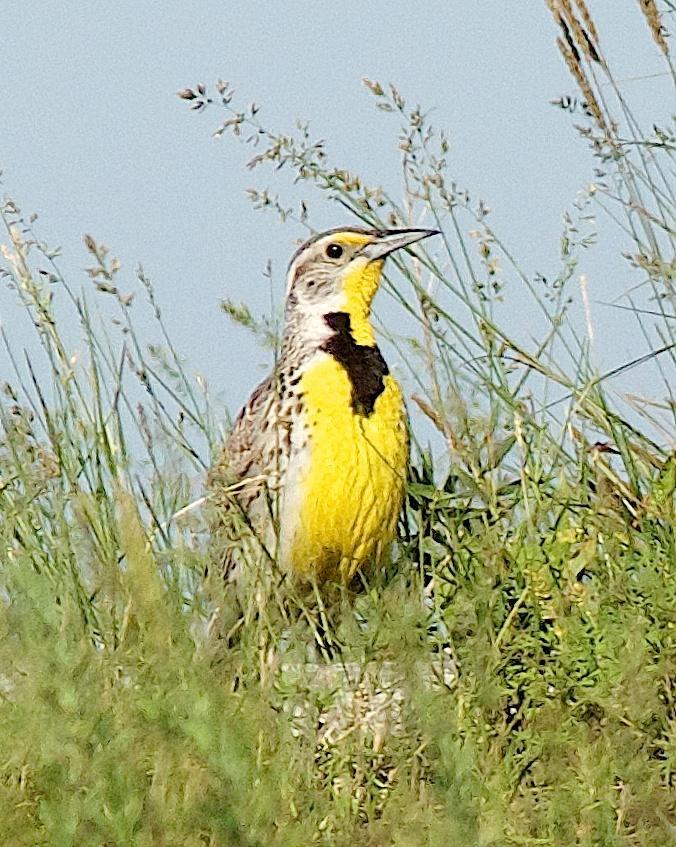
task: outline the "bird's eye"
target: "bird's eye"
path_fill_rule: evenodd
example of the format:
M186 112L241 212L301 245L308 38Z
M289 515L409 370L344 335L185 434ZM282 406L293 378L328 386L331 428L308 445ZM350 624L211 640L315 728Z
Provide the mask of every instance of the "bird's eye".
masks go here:
M341 257L344 251L342 246L336 243L332 243L327 246L326 251L326 256L332 259L337 259Z

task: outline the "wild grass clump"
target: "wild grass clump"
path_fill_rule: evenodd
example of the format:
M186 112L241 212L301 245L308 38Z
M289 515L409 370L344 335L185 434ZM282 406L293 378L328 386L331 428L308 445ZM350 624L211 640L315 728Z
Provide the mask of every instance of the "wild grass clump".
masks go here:
M209 538L210 500L202 484L223 439L204 379L193 377L172 345L154 288L141 267L132 285L105 247L86 236L87 286L75 288L59 271L58 258L35 232L35 221L6 201L2 274L37 337L28 355L2 330L7 365L0 408L0 603L0 817L3 843L15 845L482 845L602 845L659 847L676 842L676 595L674 400L673 131L659 126L644 135L606 61L597 28L585 3L549 2L560 35L559 48L581 94L556 103L576 115L595 160L595 178L564 216L560 266L543 277L526 274L491 225L490 210L449 177L448 140L396 88L365 80L380 112L397 121L403 185L400 201L329 161L327 148L302 124L292 136L266 128L257 107L238 108L228 83L185 89L180 95L198 111L227 110L217 135L232 134L255 148L252 170L271 164L301 185L369 226L431 225L443 230L443 247L391 260L382 330L410 398L417 443L397 547L385 572L365 575L360 591L305 592L285 582L268 559L250 552L254 582L240 595L220 579L218 539ZM622 297L649 352L600 374L590 356L591 321L576 325L570 306L586 294L581 257L596 244L594 217L601 213L617 223L625 240L623 255L637 285ZM268 189L251 189L253 204L309 227L310 199L286 202ZM671 75L669 44L656 3L640 3L650 31ZM226 312L274 345L275 316L261 326L247 309L227 302ZM638 398L616 390L624 372L641 365L651 391ZM509 329L514 302L534 316L530 335L521 338ZM137 332L139 309L148 308L157 323L152 344Z

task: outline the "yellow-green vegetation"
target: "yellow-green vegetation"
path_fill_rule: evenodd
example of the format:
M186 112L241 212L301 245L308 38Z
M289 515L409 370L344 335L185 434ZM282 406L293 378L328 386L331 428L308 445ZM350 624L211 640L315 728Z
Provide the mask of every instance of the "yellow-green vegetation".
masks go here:
M545 278L528 276L492 229L487 208L456 186L448 172L446 139L395 89L366 83L386 119L397 119L404 181L400 202L330 162L326 149L303 125L293 137L268 130L256 108L238 110L226 83L181 92L202 113L225 108L224 132L256 145L253 168L284 165L298 183L372 226L430 225L443 231L443 244L392 261L387 286L402 332L390 338L390 361L398 363L412 406L414 435L436 447L415 450L405 511L391 565L350 596L299 593L261 558L257 584L239 601L218 576L218 546L209 536L209 503L200 506L203 478L223 439L207 391L171 346L152 284L139 270L137 297L106 249L87 236L90 282L83 288L64 278L31 219L7 201L2 276L29 315L39 343L29 356L3 336L13 373L3 374L0 461L0 842L9 845L182 845L389 845L662 847L676 843L676 589L674 403L673 131L655 127L644 137L617 88L584 2L549 4L561 30L560 47L585 104L565 99L590 144L598 176L565 217L560 266ZM579 281L578 258L594 245L592 216L607 213L618 225L624 253L642 287L620 303L634 312L638 334L653 352L639 358L664 401L626 405L590 363L588 328L569 319L568 307ZM515 293L527 298L537 339L514 339L504 314ZM244 307L226 303L230 317L274 340L274 317L261 323ZM654 3L640 4L671 74L668 44ZM157 322L158 344L140 339L135 314L148 305ZM297 214L276 195L252 190L253 203L292 218ZM621 396L622 367L611 374Z

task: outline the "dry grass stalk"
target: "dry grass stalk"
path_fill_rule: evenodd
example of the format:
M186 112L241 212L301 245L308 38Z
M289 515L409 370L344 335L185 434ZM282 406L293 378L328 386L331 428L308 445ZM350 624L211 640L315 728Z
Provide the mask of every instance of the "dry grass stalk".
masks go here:
M656 4L655 0L639 0L639 4L651 31L653 38L665 56L669 55L669 47L666 38L666 31L662 23L661 16Z
M576 0L576 4L583 23L586 29L594 43L598 48L599 40L598 33L593 19L584 0Z
M561 26L561 12L559 2L559 0L546 0L546 4L550 11L553 17L556 24Z
M579 56L572 45L561 38L557 38L557 44L569 70L576 81L585 101L588 110L601 130L607 133L608 127L602 111L589 81L579 61Z
M571 4L570 0L558 0L559 7L561 16L565 21L574 41L579 49L588 61L600 62L600 58L595 46L594 41L590 35L584 28L576 16ZM563 20L560 20L560 24L563 29Z
M460 444L452 429L440 414L423 398L418 394L413 394L412 399L421 410L426 417L432 422L435 427L446 439L451 449L457 452L460 448Z

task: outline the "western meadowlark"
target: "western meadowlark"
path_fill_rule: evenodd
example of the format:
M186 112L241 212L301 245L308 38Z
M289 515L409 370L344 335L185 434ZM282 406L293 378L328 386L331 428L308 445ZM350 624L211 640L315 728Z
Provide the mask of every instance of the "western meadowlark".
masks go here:
M261 545L284 571L321 582L326 579L348 582L359 568L380 562L392 542L403 501L409 452L407 416L401 391L378 348L370 318L371 304L380 284L383 262L389 254L438 232L422 229L372 230L345 227L324 232L309 239L294 253L289 266L281 353L273 372L258 386L240 412L211 478L212 488L227 492L228 511L235 509L257 536ZM226 561L232 566L231 551L226 551Z

